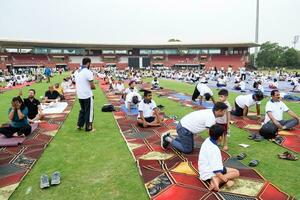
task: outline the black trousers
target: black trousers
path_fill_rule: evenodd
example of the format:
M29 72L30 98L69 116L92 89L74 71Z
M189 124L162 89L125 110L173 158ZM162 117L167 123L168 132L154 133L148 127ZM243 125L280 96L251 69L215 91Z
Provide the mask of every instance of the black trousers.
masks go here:
M235 101L235 110L230 112L232 113L230 114L237 116L243 116L243 109L239 107L237 103Z
M193 101L197 101L195 100L199 97L200 93L197 88L197 84L196 86L193 93L192 98Z
M24 126L20 128L18 128L10 126L4 127L0 127L0 134L2 134L6 136L7 138L11 138L12 137L14 133L18 132L18 136L19 135L25 134L23 135L28 136L31 132L31 126L29 125L25 125L27 126Z
M88 130L90 130L92 128L93 118L94 118L93 111L93 97L89 97L91 98L83 99L79 99L80 107L81 107L78 118L77 126L82 127L85 125L85 129Z

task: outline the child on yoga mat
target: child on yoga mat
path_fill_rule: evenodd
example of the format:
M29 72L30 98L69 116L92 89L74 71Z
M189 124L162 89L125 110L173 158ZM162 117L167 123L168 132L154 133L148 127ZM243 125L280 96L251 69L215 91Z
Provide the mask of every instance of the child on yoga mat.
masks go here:
M217 117L216 119L216 123L222 126L224 130L223 139L223 149L224 151L228 151L228 140L227 135L230 131L229 129L230 117L230 113L232 109L230 104L228 101L228 90L224 89L223 89L218 92L219 100L219 102L225 103L228 107L226 113L221 117Z
M209 132L209 136L202 144L199 154L198 167L200 175L200 180L207 181L210 185L208 190L219 191L220 185L225 183L229 188L234 185L233 179L239 177L239 172L237 169L225 167L223 166L221 152L218 145L223 139L223 135L224 131L223 127L217 124L210 127Z

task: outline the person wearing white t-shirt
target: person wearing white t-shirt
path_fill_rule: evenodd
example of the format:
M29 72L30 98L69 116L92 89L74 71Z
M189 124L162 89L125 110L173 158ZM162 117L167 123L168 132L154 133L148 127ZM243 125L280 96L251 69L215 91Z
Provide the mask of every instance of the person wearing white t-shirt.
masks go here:
M175 138L171 137L169 133L162 134L161 139L161 148L166 149L170 144L179 151L187 154L192 152L194 147L194 134L197 134L203 132L209 128L216 123L216 117L223 117L228 107L227 105L221 102L217 102L212 109L205 109L192 112L183 117L177 125L176 129L178 136Z
M300 92L300 77L297 82L294 83L294 88L293 86L292 92Z
M142 98L140 94L136 92L132 92L130 93L126 96L125 105L126 109L128 110L128 114L132 113L131 112L131 109L136 108L137 108L137 105L140 104L138 103L142 101Z
M201 83L198 83L195 88L192 96L192 100L195 101L196 101L196 100L200 95L200 105L202 105L203 97L205 97L205 100L208 101L211 99L213 102L214 104L215 102L215 101L213 97L213 93L211 89L205 84Z
M265 137L263 138L270 139L276 137L278 130L278 129L285 130L289 130L293 128L297 125L299 124L300 119L293 111L289 110L285 103L280 100L281 99L280 92L277 90L272 90L271 93L271 100L267 102L266 107L265 109L266 113L264 124L260 130L259 132L261 136ZM288 113L293 119L288 120L284 120L283 118L283 114L284 112Z
M254 93L255 94L241 95L237 96L235 100L235 110L230 113L236 116L247 116L248 114L249 108L254 105L256 105L257 117L260 118L260 101L263 100L264 96L262 92L259 90Z
M131 80L128 85L130 85L128 86L130 87L125 89L123 98L126 99L126 95L127 95L132 92L138 92L138 91L135 87L135 81L133 80Z
M155 77L151 84L152 84L152 89L160 89L159 82L157 78L158 77Z
M151 91L144 90L144 96L143 100L139 103L138 108L139 113L137 118L137 122L139 126L146 127L148 127L161 126L163 122L163 117L160 116L159 109L158 109L154 100L152 100L152 95Z
M278 83L276 78L274 78L274 80L269 83L269 88L272 89L277 89L278 87Z
M237 178L240 174L238 170L233 168L224 167L222 160L221 152L218 145L223 139L223 135L224 129L219 125L212 125L209 130L209 137L202 143L201 148L199 154L198 166L200 178L203 181L208 181L210 185L208 190L212 190L218 192L220 184L225 183L229 187L234 185L233 179Z
M77 125L77 127L80 131L85 124L85 131L92 131L93 129L93 94L92 90L96 89L95 88L93 72L92 73L89 69L91 63L91 59L89 58L83 58L82 62L82 66L77 70L76 71L74 75L75 76L76 88L77 97L78 97L81 109L80 110Z

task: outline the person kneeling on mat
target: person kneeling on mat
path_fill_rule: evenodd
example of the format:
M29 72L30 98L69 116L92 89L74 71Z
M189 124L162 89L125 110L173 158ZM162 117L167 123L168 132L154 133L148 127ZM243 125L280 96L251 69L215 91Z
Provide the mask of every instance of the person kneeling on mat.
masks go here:
M228 107L225 103L217 102L212 109L205 109L192 112L183 117L177 125L176 129L178 136L174 138L170 136L170 133L166 133L161 136L161 148L166 149L170 144L179 151L187 154L192 152L194 147L194 134L203 132L209 128L216 123L216 117L223 117L226 112Z
M192 101L196 101L196 99L197 99L199 95L200 97L200 105L202 105L203 96L204 96L206 101L210 100L211 99L215 104L215 101L213 97L213 93L211 89L205 84L201 83L198 83L195 88L192 96Z
M233 168L228 168L223 166L221 152L218 146L218 143L221 143L223 139L223 134L224 130L222 126L216 124L210 127L209 132L209 137L202 143L201 148L199 154L198 167L201 180L206 181L210 184L209 189L218 192L221 184L225 183L229 187L234 185L233 179L237 178L240 175L238 170Z
M31 126L30 126L27 118L28 116L28 110L25 106L22 99L18 96L13 98L11 104L12 106L13 107L9 108L9 118L11 121L9 125L5 127L0 127L0 134L2 134L9 138L13 137L16 132L18 136L24 135L27 136L31 133Z
M277 90L272 90L271 93L271 97L270 101L268 101L265 108L266 114L264 124L261 128L259 132L261 136L262 136L266 139L270 139L275 138L279 129L284 130L288 130L293 128L297 125L299 124L300 118L292 111L287 107L285 103L280 100L281 99L280 92ZM287 120L283 120L283 112L287 112L293 119Z
M139 126L145 127L154 126L161 126L163 122L163 116L162 118L159 114L159 109L158 109L154 100L152 100L152 95L151 91L144 90L144 99L139 103L138 108L139 113L138 116L137 121Z
M248 114L249 108L254 105L256 105L257 117L260 118L260 101L263 100L264 96L262 92L259 90L254 93L255 94L241 95L237 96L235 100L235 110L231 112L232 115L239 116L247 116Z

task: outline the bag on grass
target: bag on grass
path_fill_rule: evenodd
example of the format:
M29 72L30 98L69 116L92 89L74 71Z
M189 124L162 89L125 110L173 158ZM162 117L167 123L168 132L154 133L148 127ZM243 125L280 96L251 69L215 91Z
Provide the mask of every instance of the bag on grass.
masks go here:
M114 106L110 104L105 104L107 105L103 105L102 110L102 112L110 112L115 111L115 110Z

